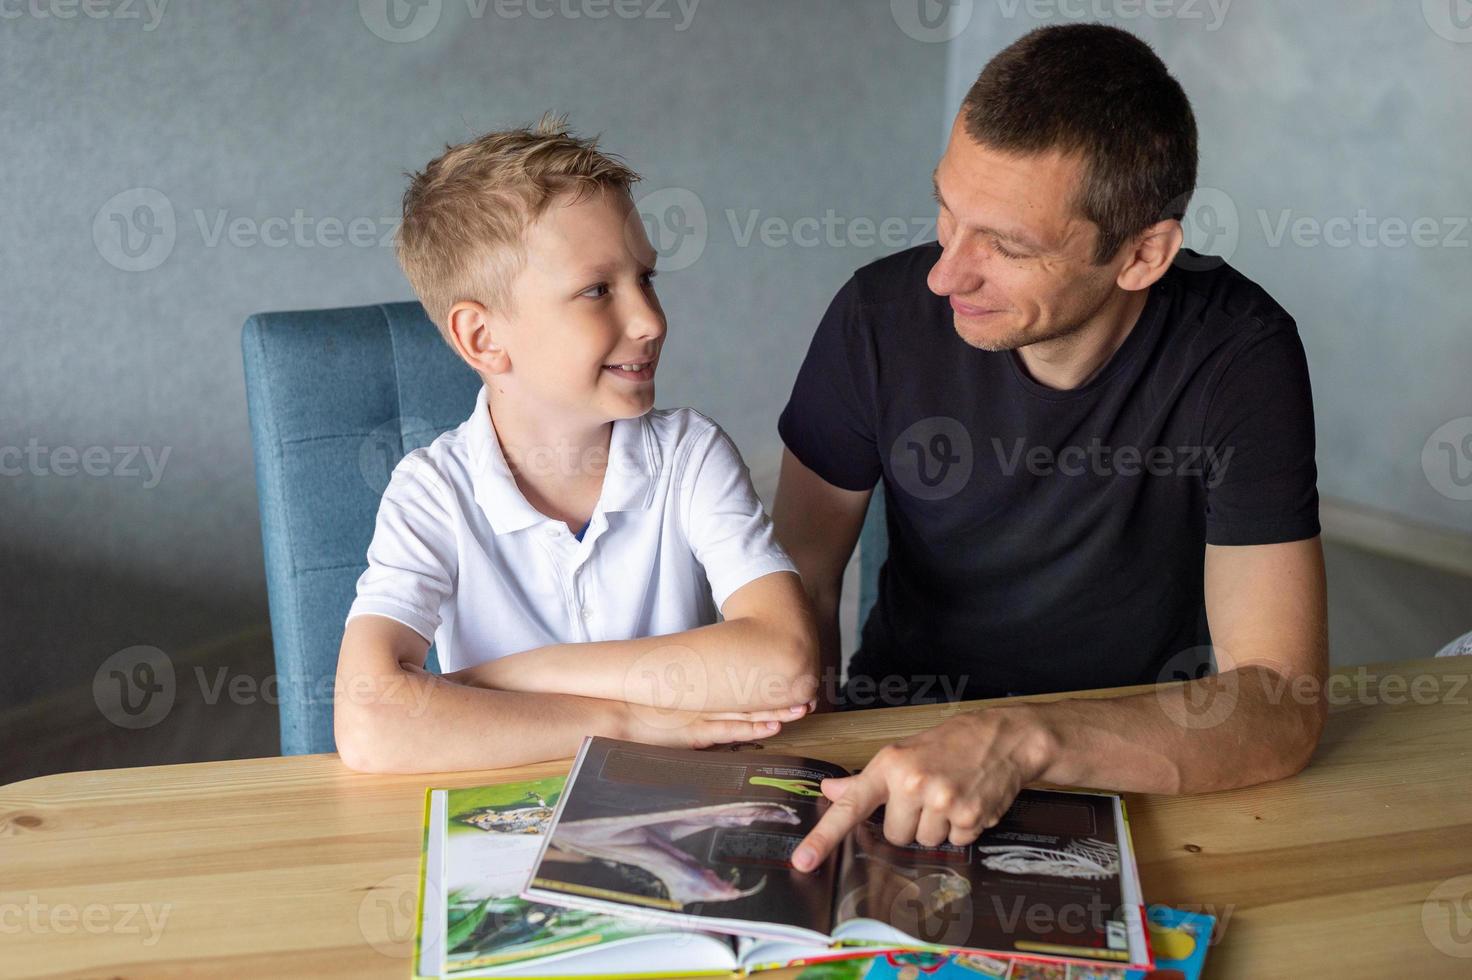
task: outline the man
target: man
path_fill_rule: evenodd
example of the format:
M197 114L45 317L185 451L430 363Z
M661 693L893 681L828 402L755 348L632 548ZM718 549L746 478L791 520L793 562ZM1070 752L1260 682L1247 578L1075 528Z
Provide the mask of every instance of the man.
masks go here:
M999 706L965 713L883 749L860 775L822 784L833 805L793 858L806 871L882 803L886 838L896 843L967 844L996 822L1028 781L1154 793L1196 792L1286 777L1305 766L1322 731L1327 657L1325 586L1318 524L1312 407L1304 353L1292 318L1260 288L1222 262L1182 250L1181 218L1195 184L1197 141L1190 101L1148 46L1126 32L1094 24L1034 30L991 60L965 98L935 173L939 240L864 267L841 289L819 327L779 426L786 448L774 514L778 536L795 561L818 611L825 673L837 670L839 588L874 486L883 479L891 550L841 698L844 707L933 699L939 690L968 700L1193 678L1140 695Z

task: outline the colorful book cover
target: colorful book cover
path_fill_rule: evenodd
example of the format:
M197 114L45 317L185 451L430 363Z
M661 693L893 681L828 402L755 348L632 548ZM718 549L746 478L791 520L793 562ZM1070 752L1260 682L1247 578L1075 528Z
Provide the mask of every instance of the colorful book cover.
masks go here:
M798 980L980 980L987 977L997 980L1200 980L1216 921L1214 916L1157 905L1148 908L1147 920L1157 965L1150 971L1127 970L1115 967L1049 963L969 954L887 953L867 960L817 965L803 970Z

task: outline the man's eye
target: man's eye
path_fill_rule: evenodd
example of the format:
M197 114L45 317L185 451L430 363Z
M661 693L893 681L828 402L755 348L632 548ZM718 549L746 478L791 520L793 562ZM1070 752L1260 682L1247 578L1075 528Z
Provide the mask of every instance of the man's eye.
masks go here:
M1002 256L1013 259L1020 259L1024 257L1021 253L1014 252L1005 247L999 239L993 239L993 248Z
M644 285L651 286L657 275L657 270L649 270L642 274L641 279Z
M579 295L594 299L601 298L608 293L608 285L605 283L599 283L583 291Z

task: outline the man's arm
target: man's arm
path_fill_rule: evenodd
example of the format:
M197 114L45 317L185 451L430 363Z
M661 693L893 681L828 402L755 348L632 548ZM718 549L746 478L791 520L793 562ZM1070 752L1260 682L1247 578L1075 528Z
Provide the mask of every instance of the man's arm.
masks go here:
M598 735L689 748L768 737L780 729L773 712L748 713L645 709L616 700L557 694L531 694L475 687L424 671L429 642L409 627L380 615L358 615L348 621L339 657L334 712L336 746L345 764L356 770L399 773L497 768L573 756L584 735Z
M837 680L841 665L841 640L838 613L841 597L842 579L864 521L872 491L852 491L833 486L798 460L790 451L784 448L773 517L775 535L796 564L816 619L820 655L819 678L825 690L830 678ZM818 711L830 707L820 699Z
M1328 669L1326 592L1321 543L1317 537L1289 543L1245 546L1206 546L1205 603L1220 670L1219 674L1121 698L999 706L959 715L932 729L885 747L858 776L823 782L823 792L835 802L793 856L799 870L814 868L856 824L885 803L885 836L894 843L968 844L1002 817L1023 784L1036 781L1131 792L1192 793L1244 786L1293 775L1307 765L1320 737L1327 709L1323 691Z
M777 709L780 721L802 717L817 690L817 634L798 576L786 570L757 577L732 593L722 608L724 621L678 633L625 640L551 645L502 657L447 676L461 683L532 694L557 693L614 699L657 708L711 712Z
M1205 601L1219 674L1120 700L1060 702L1056 709L1041 712L1052 743L1049 764L1037 778L1051 782L1125 791L1164 793L1196 793L1250 785L1294 775L1307 764L1319 740L1328 707L1323 692L1328 672L1326 586L1320 539L1316 538L1279 544L1205 547Z

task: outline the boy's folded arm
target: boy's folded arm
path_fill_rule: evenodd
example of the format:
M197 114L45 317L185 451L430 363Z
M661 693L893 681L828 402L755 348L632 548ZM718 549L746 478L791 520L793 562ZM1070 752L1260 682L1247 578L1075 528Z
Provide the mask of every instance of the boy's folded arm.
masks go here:
M616 700L551 693L526 693L475 687L424 671L429 642L412 629L387 617L367 613L349 619L339 658L334 719L336 744L347 767L366 772L401 773L499 768L572 757L584 735L599 735L695 749L718 743L750 740L772 734L773 728L751 718L696 711L650 712Z
M778 712L811 701L817 694L818 644L816 626L800 580L794 572L780 571L763 575L734 590L721 609L725 621L678 633L625 640L552 645L508 655L450 676L467 683L507 691L566 694L611 699L663 709L714 712Z
M334 717L336 744L344 763L355 770L381 772L448 771L515 765L572 755L584 733L609 734L618 728L616 706L584 699L531 698L458 685L423 670L430 643L408 626L381 615L355 615L347 624L339 657Z

